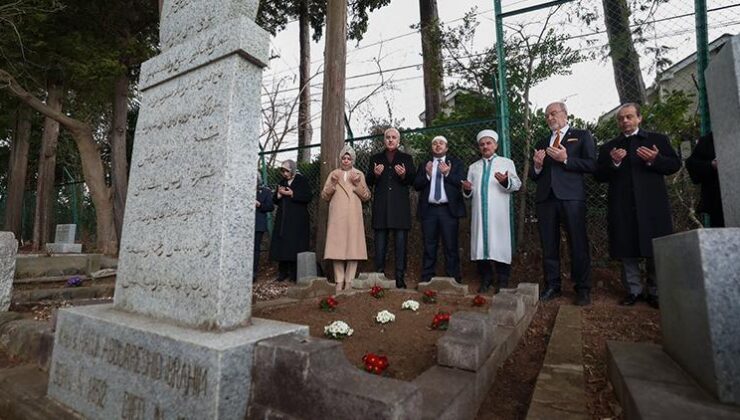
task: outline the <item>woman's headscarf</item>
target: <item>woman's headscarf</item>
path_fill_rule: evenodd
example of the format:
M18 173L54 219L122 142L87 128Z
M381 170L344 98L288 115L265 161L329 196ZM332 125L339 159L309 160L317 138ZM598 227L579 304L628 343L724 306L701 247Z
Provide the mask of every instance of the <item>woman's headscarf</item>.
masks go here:
M355 151L350 145L346 144L342 149L340 153L340 160L345 154L349 154L352 160L353 165L353 167L356 160L356 153Z
M297 165L295 161L289 159L284 161L283 162L281 166L281 167L289 170L291 174L292 175L296 175L295 174L297 170Z

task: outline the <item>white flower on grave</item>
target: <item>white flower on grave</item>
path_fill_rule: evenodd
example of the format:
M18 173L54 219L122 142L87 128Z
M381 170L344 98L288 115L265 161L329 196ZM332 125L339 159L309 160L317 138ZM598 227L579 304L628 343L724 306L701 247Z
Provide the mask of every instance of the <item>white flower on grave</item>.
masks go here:
M386 323L395 321L395 315L392 313L386 310L381 310L383 311L378 312L375 318L376 322L383 324L387 324Z
M354 331L346 322L337 320L324 327L324 331L325 335L331 338L337 339L341 339L352 335Z
M412 300L407 300L402 303L401 309L408 310L417 311L420 305L418 301Z

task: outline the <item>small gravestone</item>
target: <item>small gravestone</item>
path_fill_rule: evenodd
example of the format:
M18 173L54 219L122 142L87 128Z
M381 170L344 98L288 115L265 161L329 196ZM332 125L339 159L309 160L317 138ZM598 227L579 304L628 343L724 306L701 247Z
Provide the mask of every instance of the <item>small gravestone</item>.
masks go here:
M12 232L0 232L0 312L8 311L11 301L11 295L16 263L16 256L18 244Z
M312 252L302 252L297 254L297 268L296 277L298 282L300 282L304 279L313 278L317 277L316 254Z
M258 0L164 0L160 30L161 54L142 64L139 87L141 97L113 304L71 308L59 311L48 389L49 396L88 419L244 419L250 392L254 347L259 340L286 334L308 335L307 327L251 317L254 207L245 197L254 196L260 105L261 70L268 61L269 34L255 23Z
M52 253L81 253L82 245L75 243L76 231L76 224L58 224L56 227L54 243L47 243L46 246L47 252Z

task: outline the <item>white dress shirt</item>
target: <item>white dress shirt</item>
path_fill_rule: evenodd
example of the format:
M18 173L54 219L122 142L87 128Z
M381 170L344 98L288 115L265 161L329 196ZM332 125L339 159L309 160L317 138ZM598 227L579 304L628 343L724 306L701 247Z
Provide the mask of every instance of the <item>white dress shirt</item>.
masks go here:
M439 201L435 201L434 198L436 190L436 182L435 182L438 171L439 161L445 162L445 156L443 156L438 158L434 157L432 162L433 166L431 176L432 177L426 176L430 179L431 185L428 201L429 203L438 204L447 203L448 201L444 186L444 173L443 175L441 185L441 196Z

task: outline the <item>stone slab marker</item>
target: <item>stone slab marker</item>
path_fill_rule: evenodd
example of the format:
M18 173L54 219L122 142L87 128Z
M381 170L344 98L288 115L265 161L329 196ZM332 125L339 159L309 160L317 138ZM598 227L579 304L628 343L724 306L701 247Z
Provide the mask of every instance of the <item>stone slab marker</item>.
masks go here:
M736 35L727 42L720 51L711 61L705 73L714 141L719 173L720 188L722 197L724 217L726 227L740 227L740 158L740 93L740 36Z
M297 282L301 282L306 279L311 278L317 277L316 253L312 252L302 252L297 254Z
M16 256L18 244L12 232L0 232L0 312L8 311L11 301L12 287L15 272L16 260Z
M246 198L254 195L259 120L261 71L267 61L268 34L254 23L258 0L164 0L160 30L162 53L142 65L140 81L141 105L133 153L114 304L75 308L59 312L48 395L90 419L220 419L243 418L247 410L254 345L260 340L294 332L307 336L307 327L251 318L254 209Z
M55 236L54 243L47 243L46 246L47 252L54 253L81 253L82 245L75 243L76 231L77 224L57 224L55 230Z

